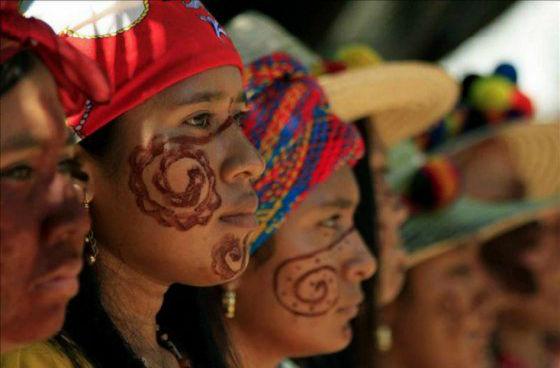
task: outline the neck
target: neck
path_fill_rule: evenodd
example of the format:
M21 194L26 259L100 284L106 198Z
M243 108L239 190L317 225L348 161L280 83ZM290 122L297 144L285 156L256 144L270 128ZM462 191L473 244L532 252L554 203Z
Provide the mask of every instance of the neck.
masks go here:
M120 333L137 355L152 361L156 360L161 361L163 356L167 355L162 350L157 341L156 315L160 309L163 302L163 297L169 286L157 282L143 274L136 271L121 259L103 248L96 263L96 270L100 287L101 303Z
M498 337L500 348L503 354L513 357L520 360L531 367L538 367L546 365L547 357L547 352L543 341L544 337L542 332L532 328L517 324L513 324L507 323L499 327Z
M265 336L261 336L245 329L234 321L226 321L227 326L232 342L240 360L240 366L246 368L276 368L286 357L274 349L273 344L265 344L271 340Z

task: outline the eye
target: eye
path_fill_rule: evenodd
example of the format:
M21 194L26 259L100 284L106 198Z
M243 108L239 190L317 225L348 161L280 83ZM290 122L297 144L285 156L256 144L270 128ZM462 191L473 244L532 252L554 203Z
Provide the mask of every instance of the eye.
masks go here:
M29 180L33 175L33 168L29 166L24 164L19 164L21 165L14 166L5 170L0 170L0 177L3 179L7 179L20 181Z
M200 128L206 128L210 125L211 119L211 114L209 113L201 113L194 116L190 117L186 119L182 122L182 125L188 125Z
M68 158L63 160L58 163L58 171L62 173L70 176L81 181L88 181L88 176L82 169L81 163L75 159L71 158Z
M242 111L238 113L237 113L234 115L232 117L237 125L242 128L244 124L244 120L247 114L247 111Z
M336 214L332 216L319 222L319 226L331 229L337 229L339 226L340 221L342 217L342 216L338 214Z

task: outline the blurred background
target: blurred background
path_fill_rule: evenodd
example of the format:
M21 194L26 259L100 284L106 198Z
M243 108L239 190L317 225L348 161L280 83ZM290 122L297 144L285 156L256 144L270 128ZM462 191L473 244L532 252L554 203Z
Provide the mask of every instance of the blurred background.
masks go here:
M560 115L560 1L459 1L449 0L422 2L375 0L347 1L302 1L297 3L272 1L246 0L227 1L219 0L205 0L205 5L223 25L237 14L250 9L257 10L275 19L302 41L325 57L329 57L339 46L356 42L365 43L374 48L385 60L398 60L413 59L439 62L453 75L460 79L467 73L491 73L496 65L502 62L510 62L517 67L519 78L519 86L533 99L537 118L546 118Z

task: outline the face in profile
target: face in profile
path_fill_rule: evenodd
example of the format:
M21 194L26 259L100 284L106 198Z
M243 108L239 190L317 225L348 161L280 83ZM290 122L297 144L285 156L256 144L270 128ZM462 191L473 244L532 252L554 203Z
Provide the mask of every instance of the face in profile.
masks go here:
M384 178L387 172L386 158L382 147L382 143L378 138L374 137L373 144L373 150L371 154L371 162L374 184L377 209L377 219L380 248L380 255L378 303L381 305L386 305L394 300L397 296L403 285L406 266L406 254L403 248L400 233L400 229L408 217L409 214L407 209L401 201L399 196L392 190Z
M357 315L364 296L360 286L361 282L372 276L376 268L376 263L353 224L353 215L359 200L358 187L350 167L345 166L334 173L329 179L312 190L303 202L289 214L286 220L274 234L269 242L259 249L247 272L230 285L237 291L237 309L235 319L228 320L233 339L242 353L250 346L269 352L278 359L288 356L297 357L333 352L345 348L353 336L349 323Z
M501 242L507 241L515 247L515 243L522 241L531 245L519 244L525 249L509 250L515 259L515 265L519 265L523 270L523 274L530 278L526 282L530 281L532 292L521 292L518 286L511 281L509 283L512 287L505 287L506 283L502 281L511 279L511 274L501 272L491 261L489 266L498 278L506 294L506 298L503 308L504 317L525 327L556 334L560 334L560 322L558 316L558 310L560 310L560 270L558 266L560 259L560 212L555 212L548 215L535 223L514 231L510 234L506 234L490 243L486 247L502 247ZM501 268L511 272L519 271L510 271L512 267L506 268Z
M428 260L410 269L406 285L402 293L391 307L394 319L393 328L395 355L403 360L403 366L454 368L477 368L487 366L490 335L494 327L496 307L500 301L495 292L495 287L480 265L477 245L465 245Z
M259 203L250 183L263 171L263 164L254 147L249 143L238 125L238 121L246 108L242 92L241 76L238 69L233 67L219 67L196 75L172 86L121 116L115 123L114 140L111 144L108 160L102 161L86 155L96 193L92 208L95 235L100 246L100 260L108 252L139 272L164 285L175 283L204 286L222 283L240 274L246 267L248 260L248 237L257 225L254 214Z
M76 169L68 133L64 126L64 116L53 78L45 67L38 60L33 60L33 67L17 84L2 95L0 101L1 105L0 208L1 255L0 260L1 319L0 324L2 351L50 337L62 327L67 302L78 292L78 276L82 263L82 245L90 224L86 213L81 204L81 192L76 189L71 176Z

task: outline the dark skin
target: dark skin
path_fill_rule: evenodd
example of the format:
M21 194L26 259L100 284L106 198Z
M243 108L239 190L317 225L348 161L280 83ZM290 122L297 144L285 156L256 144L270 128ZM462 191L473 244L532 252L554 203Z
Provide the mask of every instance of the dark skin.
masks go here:
M312 190L303 202L287 216L286 220L274 234L272 242L274 248L271 256L265 262L252 262L246 272L237 280L226 286L237 291L237 305L235 319L226 320L236 348L240 354L242 366L250 368L274 368L286 357L302 357L338 351L347 346L353 336L349 323L357 314L363 297L360 285L362 281L372 276L377 264L359 234L353 228L353 215L359 200L358 187L350 167L346 165L333 174L329 179Z
M409 270L407 287L395 302L385 307L384 311L393 331L393 348L384 358L389 367L405 367L480 368L489 363L488 347L495 322L495 311L500 300L494 291L495 285L483 268L478 256L478 246L474 244L465 244L421 263Z
M83 198L83 185L73 179L72 175L79 167L73 158L72 142L64 125L64 116L53 78L43 64L37 61L32 70L10 90L1 96L0 175L1 196L0 201L1 256L0 260L1 320L0 324L2 353L32 342L49 338L62 327L67 302L78 292L78 274L81 268L83 240L90 226L89 218L80 203Z
M379 305L386 305L396 298L403 285L406 266L406 254L403 248L400 233L400 228L409 216L408 210L401 201L400 196L391 189L385 178L388 170L386 160L385 147L376 134L371 134L373 141L373 147L370 160L373 176L377 206L378 225L380 248L379 291L377 296Z
M95 267L99 281L103 306L120 332L137 355L143 357L153 366L173 367L179 364L169 351L159 346L156 340L156 315L161 306L165 292L172 283L206 286L222 283L242 272L247 264L247 244L243 241L256 227L255 211L258 201L250 183L262 173L263 164L254 147L248 142L237 122L245 109L240 71L236 68L227 66L208 70L171 86L120 117L115 128L118 138L110 150L108 160L99 160L84 153L84 161L97 194L92 206L94 229L100 251ZM203 204L197 214L197 206Z

